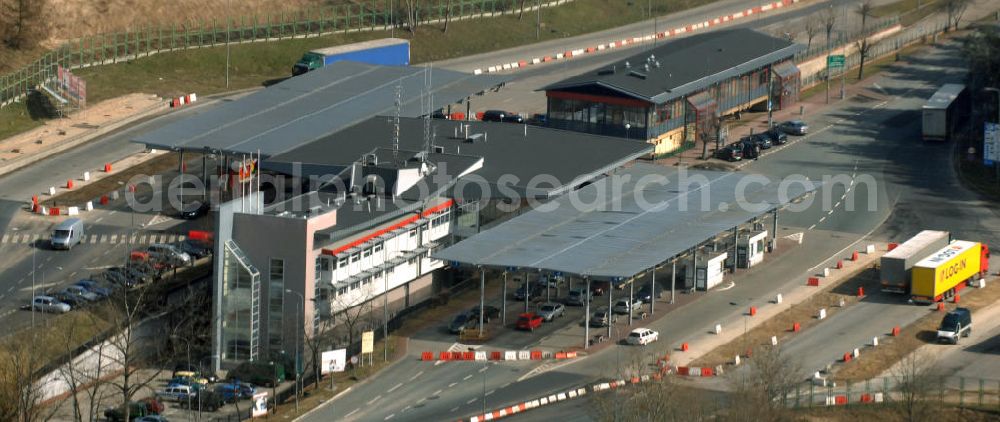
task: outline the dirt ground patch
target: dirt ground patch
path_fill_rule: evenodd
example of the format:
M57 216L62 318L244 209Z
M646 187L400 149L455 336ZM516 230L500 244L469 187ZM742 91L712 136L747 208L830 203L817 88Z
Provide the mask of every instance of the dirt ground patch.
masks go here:
M762 347L771 347L771 336L777 336L779 344L789 337L797 334L792 331L792 327L795 322L800 323L800 330L804 331L822 322L816 316L819 308L826 308L828 317L858 302L857 291L860 286L866 291L872 292L879 288L878 271L870 266L857 269L855 274L844 279L841 283L829 290L814 295L802 303L793 305L762 324L726 344L715 349L690 364L696 367L712 367L722 364L732 364L736 355L746 357L748 348L752 350ZM842 300L844 304L843 308L839 306Z
M882 405L871 405L818 407L796 410L795 414L801 421L818 422L845 422L868 421L881 421L885 422L906 420L901 411L889 403ZM996 421L998 416L996 412L979 410L944 404L940 404L935 407L935 412L931 415L925 415L919 420L932 420L938 422L977 422Z
M57 206L61 205L76 206L92 200L122 187L131 179L136 176L161 174L177 167L178 157L176 153L165 153L131 167L113 173L109 176L100 179L74 190L66 191L41 202L46 206ZM191 159L199 158L198 154L189 153L186 157L190 156Z
M935 342L936 338L936 329L942 318L942 312L928 311L928 314L911 324L901 328L900 336L887 338L880 342L879 347L866 350L861 358L843 364L834 374L833 379L838 383L845 381L860 381L869 379L879 376L882 372L896 364L900 359L923 345ZM967 288L961 291L959 304L945 303L945 309L950 310L960 306L970 309L973 313L980 308L994 303L1000 299L1000 287L995 285L999 280L995 277L987 282L987 287L983 289Z

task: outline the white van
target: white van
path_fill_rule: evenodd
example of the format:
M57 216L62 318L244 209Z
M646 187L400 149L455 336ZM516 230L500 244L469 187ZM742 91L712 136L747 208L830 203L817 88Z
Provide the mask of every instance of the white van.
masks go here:
M58 224L53 231L50 241L52 249L64 249L68 250L82 241L84 234L84 227L82 221L77 218L70 218Z

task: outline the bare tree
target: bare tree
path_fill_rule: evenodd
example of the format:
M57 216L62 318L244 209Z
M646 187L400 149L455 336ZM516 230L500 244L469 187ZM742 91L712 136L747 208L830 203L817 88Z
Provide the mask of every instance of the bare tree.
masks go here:
M895 379L895 388L898 392L899 399L896 403L898 412L904 420L912 422L935 419L935 410L937 406L932 402L928 400L934 391L940 376L936 373L935 361L931 356L927 356L923 353L917 351L907 355L896 364L890 371Z
M619 361L614 369L615 374L612 378L626 381L627 386L597 394L592 402L593 413L599 421L692 421L711 420L713 412L712 401L705 399L708 392L694 389L686 385L679 385L673 376L668 375L658 380L651 376L650 369L655 367L650 364L651 356L643 354L641 350L628 348L624 360ZM631 384L632 377L650 376L647 381Z
M444 33L446 33L448 29L451 16L452 12L452 0L448 0L446 6L447 7L445 17L445 22L443 30Z
M971 93L981 93L985 87L991 87L1000 88L1000 28L990 25L983 25L978 27L976 31L969 35L963 42L963 56L969 61L969 68L966 79ZM994 94L988 93L992 98L982 103L985 110L996 104ZM997 115L995 111L990 115Z
M831 48L831 40L832 32L836 24L837 16L835 9L831 6L824 10L821 16L821 20L824 26L826 34L826 42L827 48Z
M721 117L715 114L712 114L705 117L708 121L703 124L698 124L698 138L703 142L702 159L708 159L708 146L710 142L715 142L717 136L721 127Z
M858 50L860 60L860 64L858 74L859 81L863 76L863 70L866 59L869 58L870 53L872 48L874 44L869 43L867 38L863 38L863 39L856 41L855 45Z
M4 44L13 49L25 49L34 47L48 35L48 23L45 17L47 6L47 0L7 0L0 2L0 39Z
M861 16L862 22L862 31L861 29L862 38L859 45L860 62L858 75L858 79L861 79L868 51L870 49L866 24L869 17L873 17L873 8L871 0L866 0L860 3L859 3L854 12Z
M815 36L817 36L821 28L821 23L814 18L808 18L806 21L804 31L806 35L807 39L807 51L811 48L811 44Z
M332 315L330 324L334 333L346 335L346 345L349 347L355 343L356 336L360 334L359 330L365 317L372 318L371 313L373 306L373 297L371 285L367 285L350 292L339 294L331 300Z
M521 21L523 17L524 8L525 4L525 0L520 0L519 11L518 17L518 21Z
M0 420L27 422L42 420L42 407L40 403L42 396L42 392L38 385L36 373L43 365L41 354L37 352L37 336L33 334L28 336L13 336L0 343Z
M952 29L957 30L961 19L969 5L974 1L970 0L943 0L940 4L941 9L947 14L948 20L948 24Z
M414 36L418 25L420 1L418 0L402 0L404 12L404 18L408 31Z
M802 368L793 360L782 354L780 348L768 345L759 347L754 352L745 367L730 371L734 397L727 413L723 419L734 421L782 420L788 418L786 400L797 384L803 380Z

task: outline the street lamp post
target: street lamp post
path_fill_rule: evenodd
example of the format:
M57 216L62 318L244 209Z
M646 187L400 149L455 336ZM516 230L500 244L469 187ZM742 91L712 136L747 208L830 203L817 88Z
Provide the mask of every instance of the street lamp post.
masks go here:
M295 350L296 354L295 361L296 368L295 369L296 376L295 383L295 409L298 413L298 408L300 392L301 370L301 351L299 350L301 346L301 334L304 329L304 296L300 293L287 288L284 292L296 295L300 299L299 304L299 312L298 316L301 318L296 322L297 327L300 321L303 325L296 337L296 343Z
M190 353L191 347L190 339L185 338L177 335L170 335L171 340L183 340L186 345L186 363L187 365L186 370L191 370L191 355ZM191 407L191 398L188 394L188 409L192 408ZM200 394L199 396L199 404L200 402Z

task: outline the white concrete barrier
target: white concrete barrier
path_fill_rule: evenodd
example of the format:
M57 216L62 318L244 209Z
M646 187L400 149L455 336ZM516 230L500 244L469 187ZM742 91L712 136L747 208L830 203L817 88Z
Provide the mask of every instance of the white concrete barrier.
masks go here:
M530 360L530 351L518 351L518 352L517 356L518 360Z
M870 244L866 246L866 254L871 254L875 252L875 245L871 244Z
M821 308L819 311L817 319L822 320L826 318L826 310L825 308Z
M736 366L740 365L741 361L741 359L739 355L736 355L734 359L734 365Z
M56 191L55 187L51 187L48 189L48 193L50 196L54 196Z
M828 268L824 268L822 272L822 276L825 277L829 277L830 273L830 269Z
M855 348L854 350L853 348L853 356L854 358L858 358L860 356L860 352L859 348Z
M91 211L94 209L93 202L94 201L88 201L85 205L85 210L87 211Z
M71 215L71 216L80 214L79 213L79 207L73 206L72 207L68 207L67 211L67 215Z
M487 353L484 351L476 351L475 354L475 360L478 361L486 361L487 359Z
M515 351L505 351L504 354L504 360L509 361L513 361L517 360L517 352Z
M877 347L879 344L879 342L878 337L873 337L872 344L873 347Z
M476 69L472 72L474 72L474 75L478 75L482 74L482 69Z
M722 330L722 328L721 324L716 324L714 328L714 331L716 335L721 334Z
M879 392L874 394L874 402L878 403L882 403L884 399L883 393Z
M775 297L775 303L777 304L781 304L783 300L783 298L782 294L778 293Z
M90 181L90 172L88 171L83 173L83 181Z
M557 401L562 401L566 399L567 397L566 393L559 393L557 396Z
M771 342L772 346L777 346L778 341L776 336L772 336L771 338Z

